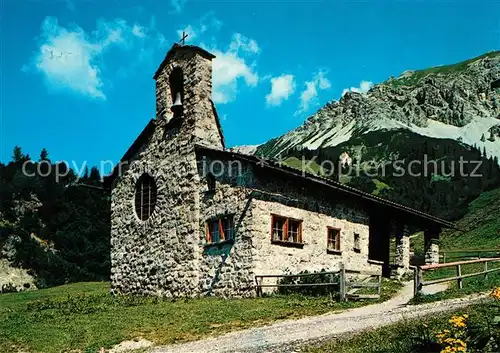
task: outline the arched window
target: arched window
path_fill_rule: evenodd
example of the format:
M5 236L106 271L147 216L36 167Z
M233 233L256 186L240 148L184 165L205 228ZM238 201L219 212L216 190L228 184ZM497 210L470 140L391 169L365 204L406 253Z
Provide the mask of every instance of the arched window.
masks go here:
M147 220L153 212L156 204L157 196L157 189L155 181L149 174L145 173L137 180L135 192L135 210L138 217L143 221Z
M172 103L171 111L174 113L174 117L182 115L184 97L183 92L183 73L181 68L175 67L172 71L169 77L169 86L171 95Z

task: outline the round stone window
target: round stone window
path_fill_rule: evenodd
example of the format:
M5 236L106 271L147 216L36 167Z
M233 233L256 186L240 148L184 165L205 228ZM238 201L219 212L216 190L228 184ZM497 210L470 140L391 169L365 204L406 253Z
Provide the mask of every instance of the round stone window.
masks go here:
M135 192L135 210L138 217L143 221L147 220L153 212L156 204L157 196L157 189L155 181L149 174L145 173L137 180Z

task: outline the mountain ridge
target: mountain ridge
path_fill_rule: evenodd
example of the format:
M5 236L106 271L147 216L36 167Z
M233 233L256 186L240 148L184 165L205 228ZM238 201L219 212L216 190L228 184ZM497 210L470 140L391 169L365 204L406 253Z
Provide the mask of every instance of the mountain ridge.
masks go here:
M500 89L492 87L493 83L500 78L500 51L493 51L483 55L451 65L440 66L421 70L405 71L399 77L390 79L374 86L366 93L348 92L338 100L331 101L306 120L303 125L258 147L254 153L271 157L282 155L292 148L302 148L315 149L335 146L357 135L379 130L391 130L404 128L423 136L438 138L448 138L486 149L487 155L500 157Z

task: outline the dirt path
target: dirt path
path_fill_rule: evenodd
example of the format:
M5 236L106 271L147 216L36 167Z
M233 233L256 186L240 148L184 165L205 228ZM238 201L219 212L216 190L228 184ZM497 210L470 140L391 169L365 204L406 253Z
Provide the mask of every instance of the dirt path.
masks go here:
M312 341L335 337L339 335L387 325L405 319L443 312L466 306L483 299L484 295L478 295L415 306L406 306L413 294L413 283L405 283L404 287L397 296L385 302L349 310L339 313L328 314L296 320L287 320L267 326L229 333L219 337L186 343L154 348L151 353L164 353L171 352L182 353L227 352L239 353L244 352L271 352L280 347L287 346L286 351L290 352L290 346Z
M442 292L448 289L449 287L449 283L447 282L445 283L441 283L425 286L423 287L421 292L422 292L423 295L429 295L436 294L440 292Z

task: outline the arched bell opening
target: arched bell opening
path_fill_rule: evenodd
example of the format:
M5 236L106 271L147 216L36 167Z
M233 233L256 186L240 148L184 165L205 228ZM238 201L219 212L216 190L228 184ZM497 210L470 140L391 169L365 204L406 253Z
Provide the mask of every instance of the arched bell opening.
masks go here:
M181 68L177 67L172 70L169 78L169 82L172 101L171 111L173 112L174 118L182 115L183 111L184 92L183 87L183 73Z

